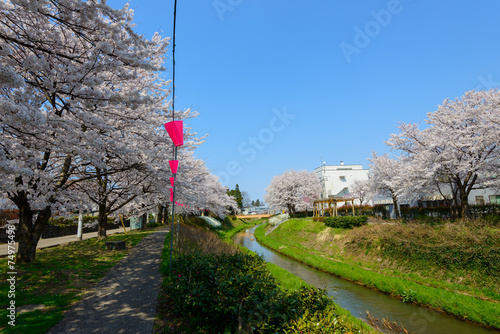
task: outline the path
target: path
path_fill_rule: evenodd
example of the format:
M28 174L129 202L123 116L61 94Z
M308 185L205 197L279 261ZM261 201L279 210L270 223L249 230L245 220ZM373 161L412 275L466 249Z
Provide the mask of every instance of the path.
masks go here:
M43 239L42 237L37 244L37 249L46 248L66 244L72 242L78 241L76 235L70 235L59 237ZM97 232L91 232L87 233L82 233L82 240L84 240L97 237ZM0 256L6 256L8 253L8 244L0 244ZM107 230L105 234L109 235L117 233L124 232L123 227L115 229ZM17 251L18 243L16 241L15 245L16 253ZM131 228L126 228L128 233Z
M152 333L156 311L156 301L162 279L159 269L164 240L168 230L163 229L149 235L137 245L77 304L67 312L61 322L46 333L49 334L86 333Z

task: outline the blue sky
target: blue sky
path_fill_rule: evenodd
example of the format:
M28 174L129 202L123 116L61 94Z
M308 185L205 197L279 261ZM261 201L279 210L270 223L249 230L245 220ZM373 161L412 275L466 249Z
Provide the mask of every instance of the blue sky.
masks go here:
M370 152L383 153L389 151L384 143L396 129L398 122L420 122L446 98L460 97L466 90L494 88L500 86L500 2L494 0L476 1L385 0L357 1L324 0L320 1L206 0L179 0L177 7L176 65L176 108L197 110L201 115L186 124L200 134L209 134L208 140L195 152L221 180L232 189L237 182L242 190L248 191L252 199L262 199L272 177L290 169L312 170L324 161L328 164L363 164L367 169ZM135 10L136 30L147 37L160 30L164 36L172 36L173 0L130 0L130 7ZM123 6L127 1L113 0L107 3L116 8ZM172 65L168 62L165 77L170 78Z

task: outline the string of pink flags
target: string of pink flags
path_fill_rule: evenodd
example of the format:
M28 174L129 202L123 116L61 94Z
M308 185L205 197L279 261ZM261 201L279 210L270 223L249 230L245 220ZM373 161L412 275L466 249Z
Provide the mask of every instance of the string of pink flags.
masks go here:
M183 145L183 120L178 120L165 123L165 127L167 132L172 140L175 147L176 148ZM171 183L170 194L170 202L176 205L181 207L185 207L189 209L195 209L199 211L210 211L206 209L192 208L184 204L178 202L174 200L175 182L178 169L179 161L175 159L169 161L169 165L173 176L169 178Z

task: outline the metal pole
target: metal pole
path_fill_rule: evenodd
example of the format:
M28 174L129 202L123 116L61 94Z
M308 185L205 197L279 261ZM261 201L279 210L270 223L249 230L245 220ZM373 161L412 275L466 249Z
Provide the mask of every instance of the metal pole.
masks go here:
M170 271L172 271L172 256L173 248L174 228L174 223L175 203L175 196L176 174L174 174L173 196L172 197L172 215L171 230L170 237L171 235L170 254ZM178 147L174 146L174 160L177 160L177 148Z
M177 0L174 0L174 10L173 33L173 41L172 58L173 62L172 67L173 76L172 81L172 121L176 120L175 119L175 112L174 114L175 108L175 49L176 43L175 45L176 31L176 16ZM171 234L170 261L170 271L172 271L172 257L173 247L174 225L175 199L175 186L176 174L173 175L174 179L172 205L172 213ZM174 146L174 160L177 160L177 146Z

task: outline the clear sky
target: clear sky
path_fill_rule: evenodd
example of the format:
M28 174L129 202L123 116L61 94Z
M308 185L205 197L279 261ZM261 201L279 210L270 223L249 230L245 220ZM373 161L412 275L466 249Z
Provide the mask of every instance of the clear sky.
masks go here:
M455 0L379 0L351 1L329 0L303 1L287 0L179 0L177 8L176 61L176 109L191 108L199 112L199 117L186 123L201 135L210 135L195 154L231 189L238 183L241 191L249 191L252 200L263 199L265 189L273 177L289 169L312 170L324 162L328 164L361 164L367 169L370 152L384 153L388 151L384 143L396 129L398 122L420 122L446 98L460 97L466 90L494 88L500 86L500 0L471 1ZM136 30L147 37L160 30L164 36L172 36L173 0L130 0L130 6L135 12ZM116 8L123 6L127 1L113 0L107 3ZM171 77L171 61L164 76Z

